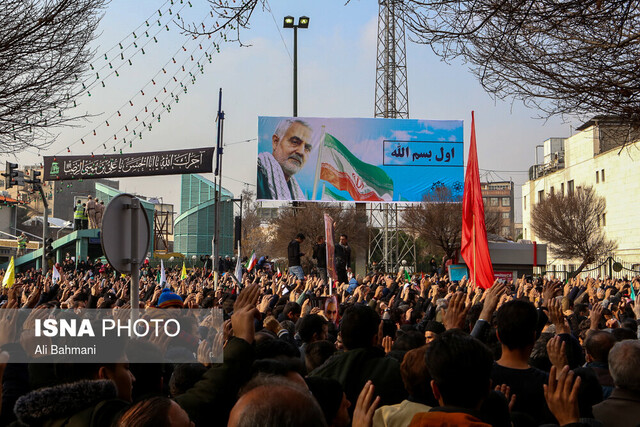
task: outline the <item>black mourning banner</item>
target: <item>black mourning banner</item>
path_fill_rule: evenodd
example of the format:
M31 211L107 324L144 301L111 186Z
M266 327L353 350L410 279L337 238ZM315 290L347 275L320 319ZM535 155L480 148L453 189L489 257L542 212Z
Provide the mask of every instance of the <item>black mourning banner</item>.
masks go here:
M212 162L215 148L201 148L195 149L141 153L86 156L44 156L44 180L49 181L56 180L93 179L115 177L126 177L202 173L212 172Z

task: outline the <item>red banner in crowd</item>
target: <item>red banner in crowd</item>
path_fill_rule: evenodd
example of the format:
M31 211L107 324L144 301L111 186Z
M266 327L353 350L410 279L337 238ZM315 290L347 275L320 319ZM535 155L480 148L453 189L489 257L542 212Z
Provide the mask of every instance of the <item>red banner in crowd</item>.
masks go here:
M334 232L333 225L334 223L332 219L328 214L324 214L325 230L326 253L327 261L327 275L335 281L337 281L337 272L335 268L334 257L335 250L334 241Z
M472 111L472 118L469 154L465 178L463 198L461 253L470 271L470 279L475 281L475 284L484 289L490 288L494 280L494 274L489 252L486 231L484 209L480 183L477 153L474 116Z

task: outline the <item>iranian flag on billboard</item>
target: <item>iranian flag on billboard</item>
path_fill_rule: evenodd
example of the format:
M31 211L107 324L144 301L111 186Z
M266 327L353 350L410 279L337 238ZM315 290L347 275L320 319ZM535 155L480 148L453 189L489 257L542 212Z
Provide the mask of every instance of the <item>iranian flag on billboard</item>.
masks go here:
M320 179L327 181L340 190L348 192L354 201L368 202L381 201L393 201L393 182L386 172L379 167L361 161L348 150L338 139L327 133L324 139L324 146L322 147Z

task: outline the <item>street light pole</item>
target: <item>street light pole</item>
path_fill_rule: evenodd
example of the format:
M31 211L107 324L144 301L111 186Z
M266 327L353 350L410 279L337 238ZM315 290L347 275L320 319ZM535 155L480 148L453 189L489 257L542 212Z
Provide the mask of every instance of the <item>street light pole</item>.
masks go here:
M297 33L298 27L297 25L293 27L294 31L294 39L293 74L293 116L296 117L298 116L297 109L298 105L297 98Z
M294 32L293 55L293 116L296 117L298 116L297 87L297 41L297 32L298 28L308 28L309 24L309 18L305 16L301 16L298 20L298 24L294 24L294 16L285 16L283 26L285 28L293 28Z

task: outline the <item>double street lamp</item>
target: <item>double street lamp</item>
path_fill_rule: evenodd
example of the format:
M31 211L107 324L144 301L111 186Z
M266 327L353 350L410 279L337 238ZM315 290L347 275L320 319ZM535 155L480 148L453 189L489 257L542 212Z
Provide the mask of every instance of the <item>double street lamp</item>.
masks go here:
M297 118L297 32L298 28L306 29L309 25L309 17L305 16L301 16L298 20L298 24L295 24L295 18L292 16L284 16L283 28L294 28L294 46L293 69L293 116Z

